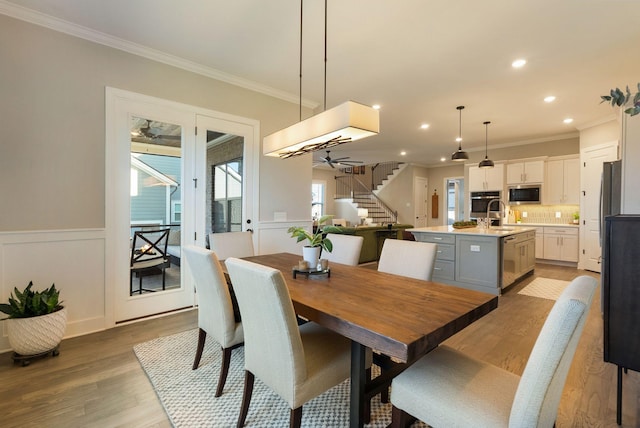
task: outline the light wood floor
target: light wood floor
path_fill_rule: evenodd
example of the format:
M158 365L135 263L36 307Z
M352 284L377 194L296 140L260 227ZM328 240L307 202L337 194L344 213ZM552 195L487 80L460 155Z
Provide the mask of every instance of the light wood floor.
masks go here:
M0 354L0 427L170 427L165 413L132 350L133 345L161 336L174 334L197 326L196 311L190 311L62 341L59 357L36 360L27 368L13 363L9 353ZM521 374L529 353L553 301L516 294L536 276L569 280L580 274L598 275L569 268L538 264L535 274L508 289L500 299L498 309L450 339L447 343L484 360ZM595 299L564 390L557 422L557 427L615 427L616 367L602 361L602 323L599 293ZM623 427L640 427L640 373L629 371L624 380Z

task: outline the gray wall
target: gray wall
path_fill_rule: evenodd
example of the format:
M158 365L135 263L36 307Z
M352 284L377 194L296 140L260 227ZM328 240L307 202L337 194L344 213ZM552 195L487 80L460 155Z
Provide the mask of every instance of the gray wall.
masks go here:
M298 105L127 53L8 17L0 14L0 117L2 121L0 148L0 196L3 202L0 217L0 231L104 228L105 222L105 86L113 87L258 120L261 126L261 137L291 124L298 120ZM286 161L260 157L260 219L273 220L273 211L286 211L289 219L310 219L306 206L291 198L291 194L309 193L311 179L310 156ZM306 108L303 114L311 115Z

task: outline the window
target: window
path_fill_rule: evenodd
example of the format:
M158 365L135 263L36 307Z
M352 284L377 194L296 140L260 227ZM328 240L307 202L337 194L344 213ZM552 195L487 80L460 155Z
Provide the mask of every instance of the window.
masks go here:
M171 222L173 224L180 224L181 222L181 213L182 215L181 209L182 211L181 201L172 201Z
M311 191L312 195L312 199L311 214L313 219L318 219L324 214L325 196L325 192L326 182L322 181L313 181Z

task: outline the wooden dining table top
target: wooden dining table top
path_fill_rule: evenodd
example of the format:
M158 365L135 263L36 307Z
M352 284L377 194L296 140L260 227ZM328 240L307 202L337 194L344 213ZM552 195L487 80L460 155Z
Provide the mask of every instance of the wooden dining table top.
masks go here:
M430 351L445 340L496 308L498 304L498 296L430 281L420 280L381 272L367 267L349 266L331 262L329 275L299 275L294 280L292 272L300 259L299 255L287 253L251 256L244 259L280 270L284 276L297 314L328 328L363 345L404 362L411 362Z

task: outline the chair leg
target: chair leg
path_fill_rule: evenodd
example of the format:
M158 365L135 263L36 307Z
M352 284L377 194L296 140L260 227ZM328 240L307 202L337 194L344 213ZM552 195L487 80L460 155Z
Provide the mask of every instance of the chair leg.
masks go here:
M139 294L142 294L142 279L143 275L142 275L139 273L138 272L139 278Z
M374 398L372 397L368 399L365 398L365 400L363 420L365 424L369 424L371 420L371 400ZM372 371L371 367L366 370L365 376L366 378L366 383L370 382L372 378Z
M290 414L290 428L298 428L301 426L302 412L302 406L299 407L295 409L291 409Z
M216 390L215 397L219 397L222 393L225 384L229 369L232 349L234 349L231 347L221 349L223 353L221 367L217 389Z
M243 427L247 416L253 390L254 381L255 377L249 370L245 370L245 378L243 396L240 415L239 416L237 424L237 428Z
M198 343L195 357L192 369L193 370L197 369L199 365L203 351L206 339L206 337L207 333L201 327L199 330Z
M164 292L165 288L166 270L166 269L167 268L163 267L162 272L162 289Z
M416 419L411 417L406 412L392 405L392 420L391 425L388 426L391 428L405 428L407 427Z
M134 295L133 294L133 271L130 270L130 296Z

